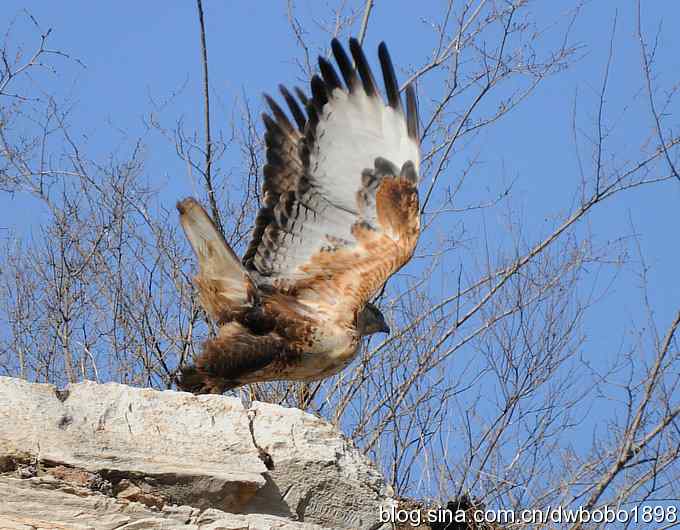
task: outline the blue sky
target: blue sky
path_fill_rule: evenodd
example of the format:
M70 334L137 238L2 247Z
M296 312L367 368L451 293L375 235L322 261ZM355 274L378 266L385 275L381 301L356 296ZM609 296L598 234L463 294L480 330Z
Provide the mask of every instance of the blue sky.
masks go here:
M92 157L106 157L141 135L145 139L148 181L161 189L162 207L171 208L178 198L192 193L194 183L168 141L145 130L144 119L153 101L171 100L158 116L170 128L180 117L188 128L202 128L201 74L195 2L31 2L4 0L0 24L3 29L14 15L18 16L12 40L30 48L37 42L35 32L20 13L26 6L44 28L53 28L50 44L83 62L84 68L68 60L54 60L58 72L34 77L34 88L54 92L75 104L69 122ZM617 22L605 109L605 124L613 128L604 145L617 161L628 156L635 159L645 138L655 146L640 67L640 54L635 35L635 3L604 0L587 3L571 31L571 42L580 44L579 57L567 70L548 78L525 103L474 139L462 152L453 154L456 161L444 176L451 185L467 159L479 155L479 162L461 197L462 203L493 198L512 180L514 205L520 210L524 237L529 244L551 232L558 216L573 206L579 173L572 130L572 113L575 106L578 131L592 137L614 18ZM234 103L246 93L258 112L262 107L261 92L275 93L277 83L300 84L301 75L292 59L302 57L288 26L285 2L205 2L213 106L212 119L216 128L229 122ZM591 232L598 245L633 232L637 232L648 270L650 300L662 331L677 310L680 300L678 228L680 224L680 181L671 181L628 193L595 212L578 230ZM593 270L585 285L607 293L589 315L583 355L597 362L617 352L621 339L632 339L632 322L644 328L639 280L633 268ZM370 58L381 39L388 43L394 62L405 69L421 64L435 41L426 21L444 11L442 2L376 1L364 47ZM680 80L680 35L670 24L680 19L680 5L676 2L644 2L644 26L653 34L661 26L654 82L660 97ZM478 250L485 245L481 234L487 232L491 246L507 248L504 212L501 208L467 213L435 226L433 239L464 227L469 245ZM0 226L12 228L12 237L31 238L41 215L27 196L0 194ZM315 56L329 40L308 20L327 11L326 4L300 1L298 14L308 25ZM537 18L546 27L573 2L543 2L536 4ZM666 109L665 123L677 129L677 103ZM221 167L238 176L239 160L227 158ZM464 248L448 262L453 271L466 260ZM418 88L421 100L438 89L426 81ZM587 166L592 151L583 136L578 141ZM562 38L557 29L546 41ZM590 419L592 425L603 418L596 415Z
M65 4L8 0L3 5L4 20L19 16L12 38L29 48L37 37L21 13L26 6L44 28L53 28L50 45L79 59L86 66L82 68L72 62L56 60L57 74L38 76L36 85L74 101L70 123L88 144L91 156L104 156L144 133L143 117L150 111L150 98L161 102L178 93L160 117L168 126L181 117L188 128L201 126L200 70L196 10L193 2L159 2L109 3L78 2ZM604 2L587 4L572 31L572 41L582 44L583 56L570 69L545 81L528 102L488 130L466 157L479 152L482 163L474 183L491 196L502 187L498 181L515 179L527 224L539 236L544 219L569 206L564 195L572 192L578 173L571 128L572 110L576 96L579 127L592 133L613 18L618 17L614 56L606 102L609 119L617 125L608 144L615 154L638 148L640 136L632 131L649 129L650 119L639 91L643 88L635 37L633 2ZM206 2L211 84L213 95L213 123L217 127L229 120L234 100L246 93L254 105L261 107L261 92L275 92L277 83L299 84L301 75L291 60L302 57L289 28L285 2ZM671 244L673 225L677 226L680 186L669 183L636 193L593 216L596 235L605 239L609 230L618 235L631 218L642 236L642 247L653 272L651 290L661 316L669 316L674 308L671 299L680 299L680 286L671 279L680 254ZM420 63L434 40L423 19L438 16L443 3L376 2L366 41L367 51L386 39L396 63L406 68ZM146 139L150 181L166 186L169 202L193 191L189 176L169 143L150 134ZM657 84L666 89L674 83L673 74L680 69L678 39L667 23L680 13L680 8L673 3L645 5L645 25L651 29L666 20L659 47ZM23 198L0 196L3 212L15 219L26 219ZM570 3L538 3L543 21L555 20ZM298 14L304 22L309 14L320 15L328 10L310 2L298 2ZM310 40L319 47L326 44L310 24ZM427 83L420 88L420 97L427 97ZM472 216L465 223L480 222Z

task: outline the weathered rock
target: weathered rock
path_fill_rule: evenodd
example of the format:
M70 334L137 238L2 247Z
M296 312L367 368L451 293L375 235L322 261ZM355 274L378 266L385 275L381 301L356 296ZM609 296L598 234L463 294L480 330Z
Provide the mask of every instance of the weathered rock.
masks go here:
M103 385L87 382L73 385L65 391L56 391L52 385L30 383L0 376L0 528L223 528L227 529L378 528L379 508L394 505L390 490L372 464L329 424L302 411L256 402L247 410L237 398L218 396L195 396L186 393L133 388L113 383Z

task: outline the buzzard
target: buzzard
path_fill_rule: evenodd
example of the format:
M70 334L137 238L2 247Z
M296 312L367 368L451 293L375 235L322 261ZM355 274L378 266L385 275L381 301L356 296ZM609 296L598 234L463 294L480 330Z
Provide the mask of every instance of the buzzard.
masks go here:
M177 203L183 229L200 263L195 283L202 306L219 327L218 335L206 341L195 365L181 368L178 388L196 393L220 393L244 384L277 380L313 381L328 377L345 368L356 356L362 336L390 331L380 310L369 301L395 272L410 260L416 246L420 225L417 187L420 152L416 98L412 85L405 89L405 108L386 44L381 43L378 52L387 100L385 105L358 40L349 40L350 58L339 41L334 39L330 46L342 78L328 59L319 57L320 75L311 77L311 99L298 88L292 93L283 86L279 87L293 121L271 97L264 95L271 112L264 115L267 162L263 169L262 204L255 221L252 240L240 261L200 204L191 197Z

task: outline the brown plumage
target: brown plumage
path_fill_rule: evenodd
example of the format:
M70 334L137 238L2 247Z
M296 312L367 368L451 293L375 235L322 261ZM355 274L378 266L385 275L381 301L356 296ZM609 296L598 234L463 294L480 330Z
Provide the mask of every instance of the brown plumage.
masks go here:
M392 63L384 43L378 48L388 104L383 102L358 41L350 39L350 51L355 65L335 38L331 45L342 79L328 60L319 58L320 76L312 77L310 100L297 88L294 96L282 86L280 90L293 118L293 122L272 98L265 96L272 113L263 117L266 129L267 162L263 169L262 204L255 221L252 239L240 263L200 204L190 197L178 203L181 223L200 263L195 282L202 306L220 327L217 336L206 341L194 367L182 367L179 388L197 393L219 393L246 383L277 380L316 380L333 375L349 364L356 354L362 336L389 330L381 313L370 301L387 280L411 258L419 236L418 169L420 159L416 100L412 86L406 88L406 107L402 103Z

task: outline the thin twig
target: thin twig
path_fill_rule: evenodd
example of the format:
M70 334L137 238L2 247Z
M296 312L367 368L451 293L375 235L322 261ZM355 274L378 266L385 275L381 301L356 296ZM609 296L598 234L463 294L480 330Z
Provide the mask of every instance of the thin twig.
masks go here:
M203 75L204 109L205 131L205 161L204 178L212 215L214 221L219 231L224 234L221 217L217 206L214 188L212 180L212 143L211 138L210 115L209 86L208 69L207 50L205 33L204 16L202 5L202 0L197 0L197 6L199 19Z
M637 2L637 34L640 45L642 64L645 77L646 87L651 112L655 122L656 130L659 140L661 149L663 149L665 158L673 175L680 181L680 175L671 160L665 144L661 127L660 119L654 101L651 80L651 66L647 54L641 26L641 6L639 0Z
M363 44L366 33L370 15L374 4L374 0L366 0L365 7L363 16L361 26L358 37L359 44Z

